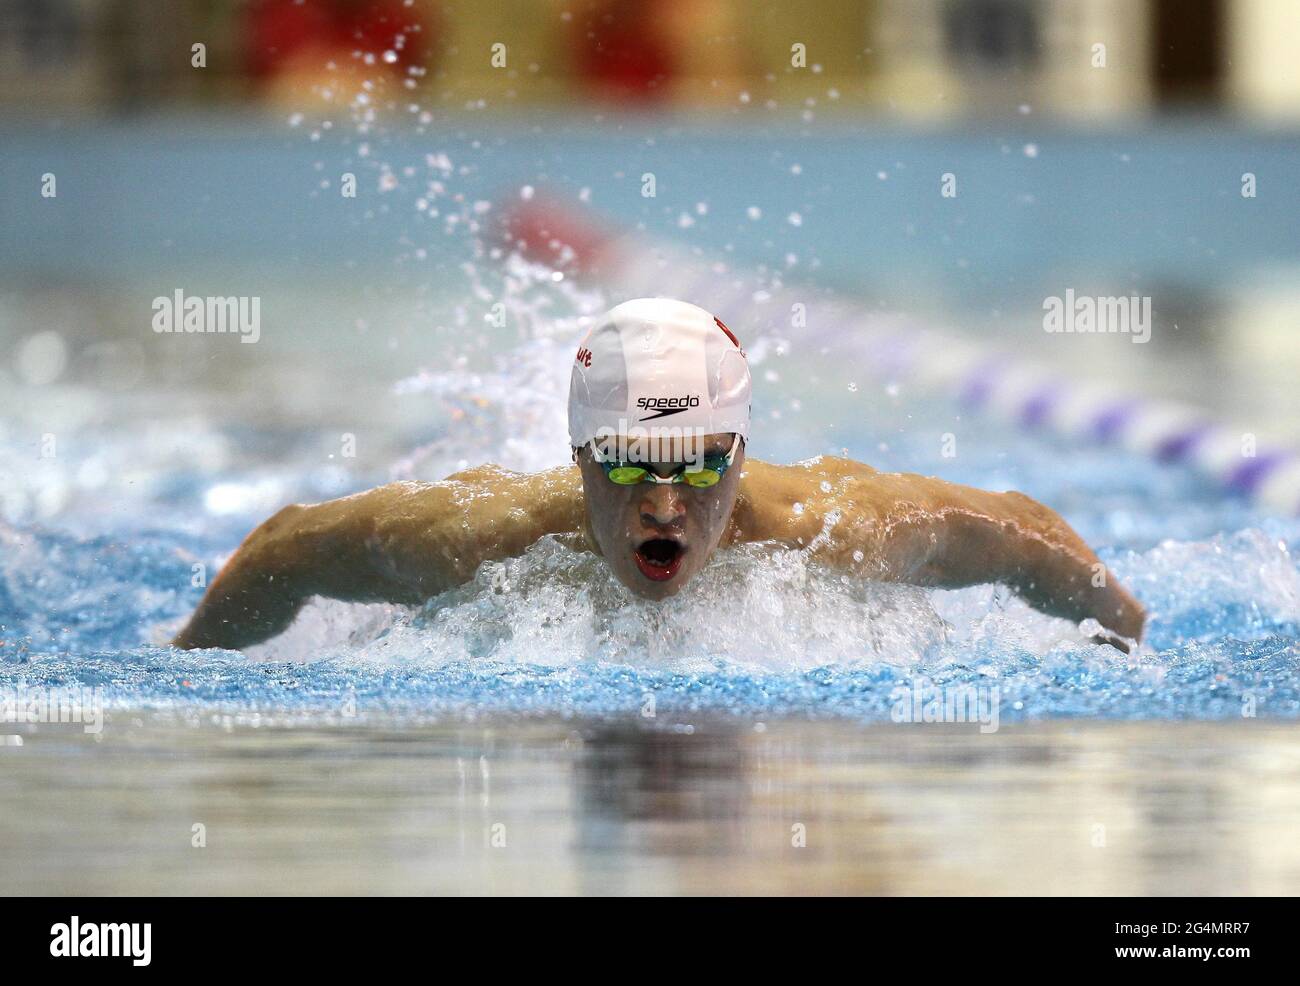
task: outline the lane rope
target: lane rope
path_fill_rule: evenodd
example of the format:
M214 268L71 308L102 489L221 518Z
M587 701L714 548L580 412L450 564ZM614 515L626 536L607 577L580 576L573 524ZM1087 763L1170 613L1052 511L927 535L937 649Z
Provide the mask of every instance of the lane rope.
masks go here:
M668 241L608 231L571 206L537 200L517 206L506 218L507 237L527 256L602 283L619 301L642 296L678 297L753 328L765 326L772 335L811 345L819 340L810 328L802 338L792 323L791 312L815 298L818 322L834 325L870 353L869 373L932 392L956 395L966 407L1020 427L1072 440L1118 446L1162 462L1185 464L1227 491L1258 506L1290 516L1300 515L1300 455L1291 448L1259 444L1247 455L1247 436L1191 404L1139 396L1094 380L1073 378L1063 371L906 318L873 311L845 296L803 285L797 290L784 284L780 276L737 268L732 262Z

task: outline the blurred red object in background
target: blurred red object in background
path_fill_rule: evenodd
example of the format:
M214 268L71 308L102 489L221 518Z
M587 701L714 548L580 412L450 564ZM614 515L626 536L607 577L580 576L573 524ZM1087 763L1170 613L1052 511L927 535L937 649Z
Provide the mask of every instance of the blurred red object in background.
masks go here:
M593 96L621 103L657 103L669 99L670 93L667 84L673 77L676 67L666 33L661 28L663 3L654 0L599 0L583 15L575 17L574 44L574 70Z
M408 6L399 0L258 0L249 6L247 17L247 47L250 70L255 79L267 80L286 72L302 71L306 64L314 71L331 59L341 64L352 61L354 51L373 55L375 63L404 74L411 65L425 66L434 44L436 19L428 5ZM390 60L383 56L391 51Z

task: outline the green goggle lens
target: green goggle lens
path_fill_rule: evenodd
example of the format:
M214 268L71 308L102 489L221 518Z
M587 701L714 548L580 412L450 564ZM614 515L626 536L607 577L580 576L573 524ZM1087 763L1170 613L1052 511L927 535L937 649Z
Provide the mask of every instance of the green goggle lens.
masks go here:
M629 465L616 465L607 470L608 478L617 485L635 485L645 480L649 472L644 467ZM699 470L679 473L674 479L695 488L707 488L717 484L722 478L721 471L710 468L703 468Z
M620 485L633 485L641 482L647 474L647 470L643 467L622 465L614 467L608 470L608 478L613 482Z
M697 489L709 488L718 484L732 463L742 441L736 435L730 450L724 455L705 456L701 468L692 470L681 465L671 476L662 477L639 465L608 459L598 450L594 441L590 445L592 455L601 466L609 480L617 485L632 486L644 482L659 484L670 484L683 483Z
M682 473L683 482L695 488L706 488L717 484L721 478L721 474L715 469L704 468L699 471Z

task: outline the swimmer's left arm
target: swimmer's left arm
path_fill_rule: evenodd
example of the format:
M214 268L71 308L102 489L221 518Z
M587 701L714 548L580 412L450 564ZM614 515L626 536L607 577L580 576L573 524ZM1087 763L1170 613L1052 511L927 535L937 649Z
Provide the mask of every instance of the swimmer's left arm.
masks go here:
M996 582L1008 585L1036 609L1077 622L1092 617L1112 635L1103 639L1127 651L1120 638L1140 640L1145 620L1144 608L1124 589L1071 527L1056 512L1018 492L995 493L912 474L886 474L844 459L825 459L800 467L757 467L792 473L773 482L805 501L801 514L778 539L794 541L828 563L876 578L944 588ZM768 527L778 526L769 511Z

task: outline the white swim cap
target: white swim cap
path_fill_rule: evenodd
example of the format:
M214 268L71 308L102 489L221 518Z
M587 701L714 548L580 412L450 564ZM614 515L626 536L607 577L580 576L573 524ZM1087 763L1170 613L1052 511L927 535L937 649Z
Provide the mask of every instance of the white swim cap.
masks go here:
M582 341L572 370L569 401L569 426L571 446L581 447L595 438L639 432L663 434L673 429L700 430L697 434L736 433L747 440L750 420L751 380L746 358L737 338L717 317L696 306L672 299L646 298L624 302L607 313Z

